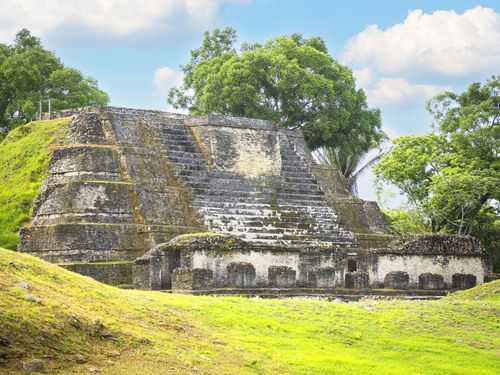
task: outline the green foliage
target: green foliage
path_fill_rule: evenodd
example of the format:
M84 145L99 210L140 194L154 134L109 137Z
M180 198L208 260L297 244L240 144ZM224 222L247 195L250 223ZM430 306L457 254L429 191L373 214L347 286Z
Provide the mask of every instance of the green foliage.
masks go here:
M20 126L10 132L0 145L0 184L2 188L0 192L0 247L16 250L19 229L22 225L30 220L30 215L35 197L38 192L42 179L46 176L50 155L48 148L53 142L62 140L66 132L69 118L56 120L36 122Z
M483 206L475 219L474 229L472 235L480 239L483 246L488 252L492 256L494 273L500 273L500 221L498 213L494 209L493 207L487 206Z
M471 84L467 91L459 95L448 92L437 96L428 103L428 109L434 117L434 132L422 137L407 136L394 140L395 146L374 168L378 181L390 182L406 194L411 204L420 207L431 222L433 232L444 231L451 233L471 234L481 209L492 204L500 198L500 128L499 124L500 104L500 77L493 77L483 85L476 83Z
M27 358L43 358L45 372L52 374L84 373L93 365L107 374L157 374L160 368L172 373L237 374L496 374L500 371L498 327L500 323L500 281L484 284L474 289L454 294L439 301L367 301L345 304L316 300L295 299L283 300L250 299L235 297L204 297L132 290L120 290L70 272L33 257L0 249L0 337L10 340L10 346L0 346L0 352L24 353ZM98 318L113 335L110 340L90 335L87 328L92 318ZM15 359L2 364L2 374L19 374L20 366ZM42 300L41 304L26 301L21 297L28 292ZM76 364L73 356L82 353L88 360L86 365ZM29 285L29 292L15 285L22 281ZM122 353L118 359L110 354L116 350Z
M431 230L430 225L430 221L421 213L416 209L410 209L406 210L394 208L392 209L383 211L388 220L388 226L394 230L397 235L405 235L425 233L430 233Z
M31 120L39 108L39 101L51 99L51 110L57 110L80 107L90 105L107 104L109 100L108 95L99 89L95 79L83 76L78 70L66 67L52 52L44 49L39 38L32 36L28 30L24 29L17 34L13 45L0 44L0 137L12 129ZM47 103L44 108L47 110Z
M378 141L381 122L379 110L367 108L365 92L355 89L355 81L350 70L329 56L323 40L317 37L305 39L300 34L272 39L265 44L243 45L239 53L235 50L236 31L228 28L222 31L215 29L211 34L206 32L202 47L191 51L191 61L180 68L186 74L182 87L170 89L168 100L175 108L187 108L193 114L216 114L272 120L289 129L301 129L309 147L313 150L323 146L338 147L348 154L360 154L370 148L372 139Z

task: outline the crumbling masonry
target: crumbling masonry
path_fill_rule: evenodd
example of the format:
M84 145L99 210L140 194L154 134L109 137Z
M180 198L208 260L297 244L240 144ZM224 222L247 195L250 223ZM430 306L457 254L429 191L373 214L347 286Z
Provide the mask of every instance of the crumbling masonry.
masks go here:
M453 274L474 276L477 283L481 283L491 267L480 246L467 244L468 253L456 246L448 246L443 253L436 254L437 245L412 248L404 243L391 247L385 219L376 204L348 196L342 178L336 169L315 163L299 131L285 130L270 121L212 116L193 116L101 106L51 113L59 117L71 116L69 136L63 145L53 151L48 174L35 201L30 226L22 229L18 249L110 284L132 284L134 266L136 287L157 289L172 287L172 280L180 280L180 285L211 287L293 287L314 284L318 287L343 287L347 284L362 288L383 286L386 275L394 271L408 274L389 274L388 284L418 287L420 274L423 285L451 287ZM189 242L183 237L163 246L180 234L212 232ZM190 281L194 274L201 280Z

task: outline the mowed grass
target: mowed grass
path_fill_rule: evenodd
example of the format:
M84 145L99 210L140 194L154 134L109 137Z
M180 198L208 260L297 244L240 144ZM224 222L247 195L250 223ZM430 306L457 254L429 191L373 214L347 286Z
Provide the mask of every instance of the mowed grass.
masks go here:
M65 137L68 128L69 118L53 120L33 122L19 127L11 131L0 145L0 247L11 249L16 249L19 229L24 223L29 222L34 200L39 190L41 182L46 175L50 157L50 148L57 142L61 142Z
M485 284L474 289L453 294L443 300L422 302L388 301L368 301L346 304L304 299L280 300L249 299L230 297L201 297L119 289L101 284L30 256L0 249L0 373L14 374L21 372L21 362L29 358L41 358L47 374L88 373L89 367L96 367L106 374L336 374L500 374L500 282ZM99 318L113 336L109 338L92 335L88 328L93 318ZM27 292L43 300L40 304L22 298ZM84 355L87 363L76 363L76 355ZM29 291L16 285L20 282L27 282ZM76 325L74 315L84 324Z

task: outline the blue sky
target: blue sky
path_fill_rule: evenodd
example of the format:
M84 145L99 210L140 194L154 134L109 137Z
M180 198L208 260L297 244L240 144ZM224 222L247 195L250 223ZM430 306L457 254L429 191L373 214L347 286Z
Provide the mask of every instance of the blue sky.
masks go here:
M325 40L330 55L353 70L358 86L367 92L369 106L381 108L384 129L392 136L424 134L430 130L431 120L425 110L425 101L444 90L463 91L470 82L483 82L492 75L500 74L500 1L434 0L407 1L401 0L194 0L46 0L0 0L0 43L12 43L15 33L25 27L41 39L45 48L55 51L66 65L79 69L85 75L97 78L100 87L110 95L111 105L135 108L169 110L165 92L182 79L178 67L189 60L189 51L200 45L204 31L230 26L237 30L239 42L264 42L274 37L299 32L306 37L319 36ZM363 198L374 199L369 174L361 181L360 192Z

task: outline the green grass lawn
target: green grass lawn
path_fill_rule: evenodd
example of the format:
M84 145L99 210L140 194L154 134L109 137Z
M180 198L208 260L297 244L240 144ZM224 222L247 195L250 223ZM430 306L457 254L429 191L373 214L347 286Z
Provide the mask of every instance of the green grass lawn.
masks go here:
M226 297L204 297L118 289L70 272L30 256L0 249L0 373L15 374L21 372L21 362L29 358L41 358L47 374L88 373L89 367L97 367L105 374L410 374L500 374L500 282L484 284L472 290L457 293L439 301L417 302L371 300L347 304L301 299L273 300ZM113 336L108 338L93 335L89 328L92 318L99 318ZM26 292L41 299L42 303L30 302L22 297ZM76 355L84 355L86 363L76 363ZM20 282L27 282L29 291L16 285Z
M30 220L30 215L35 197L39 190L41 182L46 175L50 157L50 148L54 143L63 140L68 128L69 118L55 120L39 121L20 126L10 132L0 145L0 247L11 249L16 249L18 238L18 232L21 226Z

